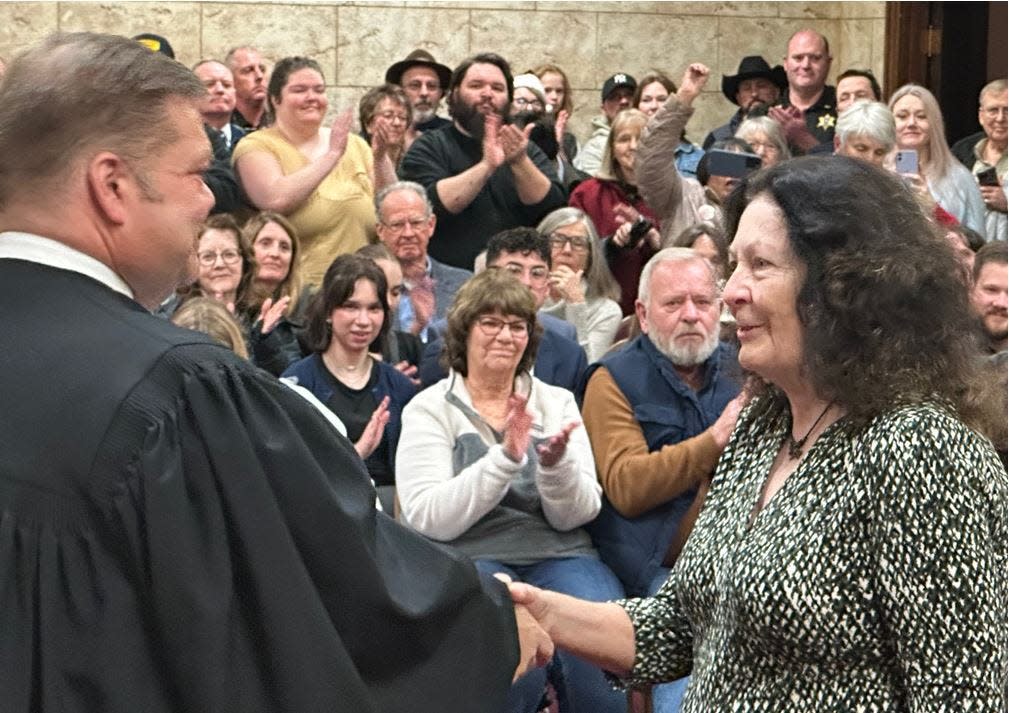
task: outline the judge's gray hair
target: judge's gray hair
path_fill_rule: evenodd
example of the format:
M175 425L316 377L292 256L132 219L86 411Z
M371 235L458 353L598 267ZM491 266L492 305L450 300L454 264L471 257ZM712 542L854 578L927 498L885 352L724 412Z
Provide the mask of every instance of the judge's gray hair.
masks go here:
M11 63L0 87L0 209L4 208L16 193L58 195L59 180L77 168L80 159L88 152L109 151L136 165L179 139L170 122L172 100L198 101L207 91L187 67L126 37L82 32L55 34L25 51Z

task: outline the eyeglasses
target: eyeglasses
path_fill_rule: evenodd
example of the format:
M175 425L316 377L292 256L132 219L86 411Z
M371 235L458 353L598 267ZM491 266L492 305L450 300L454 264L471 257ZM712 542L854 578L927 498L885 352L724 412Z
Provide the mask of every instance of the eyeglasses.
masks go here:
M507 327L511 335L518 338L527 336L529 331L529 326L527 322L522 320L508 322L503 320L491 317L482 317L477 322L477 324L483 334L490 337L495 337L501 333L502 329Z
M382 221L382 225L394 233L400 233L404 231L408 225L412 230L416 232L420 231L430 224L430 217L426 218L415 218L407 220L399 220L391 222Z
M502 266L495 266L508 272L512 275L521 280L524 275L528 274L531 282L538 283L545 282L549 276L549 268L542 266L534 266L526 270L523 266L516 263L510 263Z
M549 237L552 248L559 249L563 249L565 244L569 244L573 252L583 252L588 250L589 246L588 240L583 237L562 235L561 233L552 233Z
M513 103L517 106L522 108L529 106L536 108L544 108L544 103L537 99L532 99L532 100L520 97L513 98Z
M390 122L398 121L405 124L408 123L408 117L404 114L397 113L392 111L384 111L375 115Z
M227 249L219 252L207 251L197 253L198 259L201 265L208 267L213 266L216 262L219 256L225 265L232 265L236 263L241 259L241 255L238 250L232 249Z

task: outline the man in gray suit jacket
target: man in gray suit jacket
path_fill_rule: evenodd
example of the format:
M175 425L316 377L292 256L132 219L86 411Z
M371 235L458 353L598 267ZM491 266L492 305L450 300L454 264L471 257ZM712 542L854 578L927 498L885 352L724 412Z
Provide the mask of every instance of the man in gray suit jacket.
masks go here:
M473 273L469 271L444 264L429 256L427 249L436 224L436 217L422 185L402 180L385 187L375 196L378 220L377 231L379 238L400 263L404 279L404 298L399 305L399 329L419 336L424 343L428 341L430 322L444 318L457 290Z

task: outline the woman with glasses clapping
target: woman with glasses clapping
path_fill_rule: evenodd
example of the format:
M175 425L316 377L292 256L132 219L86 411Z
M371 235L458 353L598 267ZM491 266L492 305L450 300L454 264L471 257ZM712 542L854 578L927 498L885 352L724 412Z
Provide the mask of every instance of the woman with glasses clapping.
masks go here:
M289 297L282 297L259 309L258 316L237 307L245 304L255 272L255 262L251 251L242 238L241 229L229 214L216 214L207 219L199 236L193 269L196 278L191 285L180 289L178 306L196 297L206 297L221 303L237 319L242 331L252 363L278 376L300 353L293 331L275 329L281 320L290 301ZM166 317L171 316L172 309L166 306L160 312Z
M620 584L598 556L583 526L597 515L602 502L591 450L572 392L544 383L530 374L542 331L536 320L536 301L531 291L507 269L488 269L468 281L460 290L448 315L444 357L450 370L448 377L419 393L404 410L396 468L397 489L404 522L426 536L470 556L483 574L504 573L519 580L601 601L620 596ZM613 713L627 709L622 697L611 689L600 670L586 661L565 655L549 669L562 713L573 711ZM536 669L515 682L506 712L536 711L545 686L544 670Z
M394 176L406 151L406 139L407 129L412 125L413 117L412 107L405 93L399 86L392 84L383 84L369 90L361 99L359 105L359 118L362 129L361 136L371 147L376 163L386 163L385 168L376 171L376 178L380 179L385 176ZM381 180L377 180L376 192L383 187Z
M538 232L549 239L552 253L552 269L549 279L549 294L541 310L575 325L579 344L583 348L590 363L601 357L612 344L620 324L621 312L617 299L621 293L607 265L594 224L589 216L578 208L566 207L551 212L538 226Z

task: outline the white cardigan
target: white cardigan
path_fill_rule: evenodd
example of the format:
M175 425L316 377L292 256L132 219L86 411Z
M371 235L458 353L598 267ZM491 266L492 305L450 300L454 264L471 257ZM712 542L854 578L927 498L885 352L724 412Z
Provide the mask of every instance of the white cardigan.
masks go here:
M441 542L460 537L500 504L512 485L529 465L529 453L518 464L505 455L492 428L476 413L462 377L453 371L448 377L418 394L403 411L403 427L397 454L397 491L404 521L424 535ZM591 447L584 427L573 430L565 454L554 467L544 467L534 462L535 486L546 522L556 531L566 532L593 520L601 508L601 489L597 480ZM566 423L582 420L571 392L549 385L526 374L516 378L516 391L528 395L528 410L533 416L532 443L555 435ZM476 434L488 448L484 456L470 463L461 463L459 473L454 472L459 440L469 434Z

